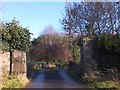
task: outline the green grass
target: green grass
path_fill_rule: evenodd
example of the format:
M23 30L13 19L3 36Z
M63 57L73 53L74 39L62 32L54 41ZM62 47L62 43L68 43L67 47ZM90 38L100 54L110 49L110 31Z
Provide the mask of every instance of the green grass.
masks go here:
M2 83L2 87L0 88L21 88L25 86L28 81L25 77L21 76L11 75L12 76L3 75Z
M90 86L90 87L96 89L94 90L103 89L111 89L109 90L113 89L111 90L117 90L115 89L120 90L120 83L112 81L108 80L110 81L101 80L97 80L93 78L87 78L89 77L85 78L84 77L83 81Z

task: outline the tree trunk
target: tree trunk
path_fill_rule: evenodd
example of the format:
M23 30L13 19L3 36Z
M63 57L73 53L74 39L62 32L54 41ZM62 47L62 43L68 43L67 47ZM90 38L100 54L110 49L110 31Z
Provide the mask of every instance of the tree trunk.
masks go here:
M10 68L9 75L13 74L12 73L12 51L10 51Z
M98 34L101 35L100 23L99 22L97 23L98 27Z

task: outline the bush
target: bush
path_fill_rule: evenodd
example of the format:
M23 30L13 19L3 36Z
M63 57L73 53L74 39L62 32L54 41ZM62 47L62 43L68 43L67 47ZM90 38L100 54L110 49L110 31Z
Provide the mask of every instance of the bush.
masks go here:
M104 52L109 53L113 54L114 53L119 54L120 50L120 46L119 48L120 44L120 38L116 35L104 34L98 37L96 37L96 41L95 45L97 49L98 49L103 53L102 51L106 51Z
M97 62L99 69L103 70L105 69L109 69L114 67L118 69L119 71L120 69L120 59L119 61L120 55L120 37L119 37L116 35L107 34L103 34L103 35L96 37L94 44L93 48L94 47L93 51L94 50L95 50L95 54L98 54L93 56L98 56L96 57L95 58L95 59Z

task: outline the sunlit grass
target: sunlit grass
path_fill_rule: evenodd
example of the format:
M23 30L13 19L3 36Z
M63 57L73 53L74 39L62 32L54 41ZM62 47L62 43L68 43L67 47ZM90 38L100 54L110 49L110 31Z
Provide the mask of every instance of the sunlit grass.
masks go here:
M88 78L83 78L83 81L87 83L91 88L100 89L108 88L111 89L120 89L120 83L118 82L107 80L101 80L97 79L99 80L96 79L87 77Z
M3 75L2 84L1 88L22 88L29 82L26 77L21 75L22 76L18 75L20 76L13 75L9 76L7 75Z

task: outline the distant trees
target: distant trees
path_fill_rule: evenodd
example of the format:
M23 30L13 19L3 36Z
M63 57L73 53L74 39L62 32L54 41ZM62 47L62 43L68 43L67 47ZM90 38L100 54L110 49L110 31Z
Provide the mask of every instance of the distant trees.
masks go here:
M66 37L60 34L55 31L54 30L54 29L48 26L47 26L44 31L46 32L44 34L40 36L36 39L33 40L33 47L32 47L30 55L32 60L36 60L38 61L43 60L48 62L51 61L67 61L71 59L72 59L72 53L69 49L68 46L68 42L66 41L68 41Z
M12 52L15 50L19 50L27 52L29 52L30 46L31 45L30 36L31 34L28 29L23 27L19 25L19 22L15 20L15 17L11 22L1 23L2 26L0 30L2 38L2 50L9 51L10 53L10 70L9 74L13 73L12 72Z

